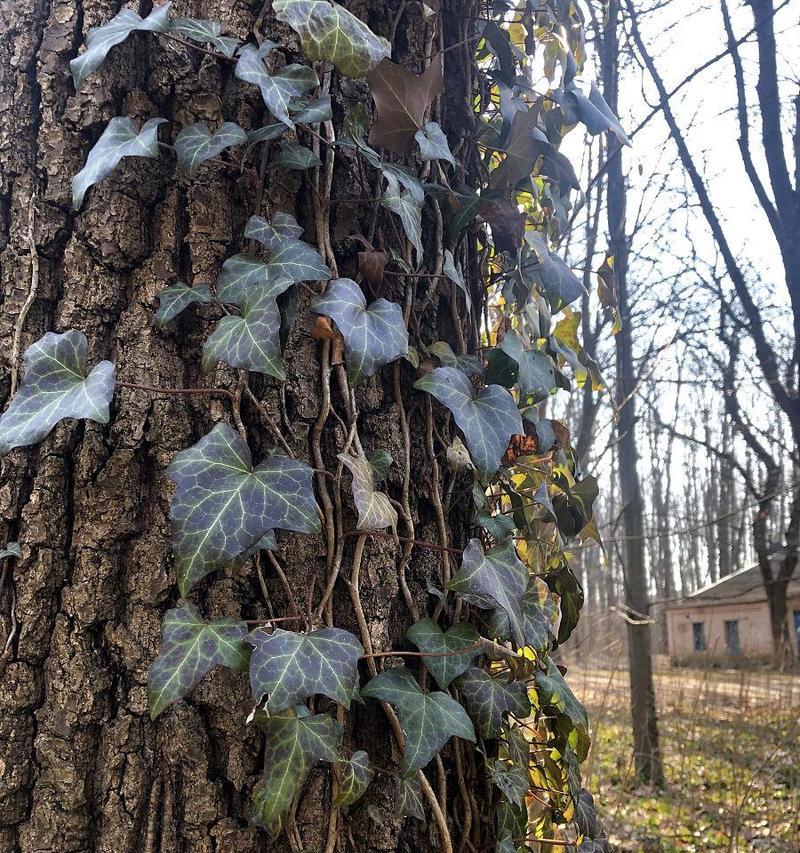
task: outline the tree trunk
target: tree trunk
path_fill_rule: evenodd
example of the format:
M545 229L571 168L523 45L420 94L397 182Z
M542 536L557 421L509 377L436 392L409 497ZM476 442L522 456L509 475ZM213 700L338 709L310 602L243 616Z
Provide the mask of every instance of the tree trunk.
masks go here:
M244 721L250 706L246 676L221 669L205 679L191 697L151 723L147 713L146 672L158 652L162 613L178 600L170 554L168 462L227 413L219 399L118 390L109 426L63 420L40 446L5 457L0 498L5 540L18 539L23 550L0 600L0 638L12 637L0 682L0 849L9 853L175 853L179 851L233 853L296 849L354 851L439 850L436 826L396 816L394 780L381 770L365 796L329 829L331 773L315 769L288 832L275 841L248 825L250 795L259 775L261 740ZM135 34L119 47L76 95L68 67L89 27L105 22L119 10L116 3L21 0L0 5L2 60L0 64L0 269L3 406L22 350L49 330L81 329L90 341L89 362L113 358L119 381L163 387L236 386L235 370L220 369L211 378L200 373L200 347L212 325L202 309L161 329L153 325L156 293L173 281L214 282L223 259L241 249L244 223L251 212L292 211L315 243L309 177L287 187L234 169L205 166L194 180L179 171L171 154L156 160L129 159L113 177L93 188L81 214L70 213L70 183L109 117L168 118L170 140L180 127L202 119L214 127L226 118L254 128L270 121L256 89L239 84L228 65L152 34ZM405 363L370 380L357 394L360 436L366 453L382 447L394 456L389 490L401 500L405 489L414 529L399 532L452 547L464 544L467 478L456 478L440 515L431 498L432 481L440 472L425 452L426 416L409 417L413 369ZM198 600L207 615L262 619L268 615L257 574L276 609L289 607L287 587L301 607L327 583L326 552L322 538L281 533L278 560L289 586L271 564L221 572L202 586ZM369 538L361 571L361 594L370 638L377 649L393 648L410 622L395 566L404 561L411 598L424 612L429 585L441 587L443 551L399 547L391 539ZM285 347L286 383L255 377L251 387L298 457L314 466L310 438L322 408L319 342L311 337L310 295L300 287L296 320ZM485 792L449 746L432 777L445 805L462 815L478 807ZM389 728L377 703L353 707L346 736L349 746L368 749L379 767L396 763ZM452 128L470 120L468 50L448 53L440 122ZM356 247L343 239L352 233L368 233L374 210L366 204L333 206L330 223L341 275L354 275ZM216 18L241 38L251 31L262 3L178 0L172 14ZM428 49L418 15L399 18L395 54L418 72ZM442 340L458 341L448 297L434 293L424 319ZM348 4L378 32L386 35L400 4L374 1ZM322 423L321 449L330 472L347 439L335 417ZM253 445L262 454L274 441L257 410L245 401L241 410ZM462 5L444 3L442 18L449 44L465 39ZM348 595L337 590L332 603L338 625L358 631ZM295 37L268 14L260 29L299 56ZM332 96L370 103L364 81L346 80ZM352 178L342 157L335 176L333 196L352 197ZM415 295L393 283L387 296L401 303ZM332 405L347 416L336 382L335 368ZM343 489L344 508L355 528L355 514ZM352 561L353 537L343 558Z
M615 141L610 143L607 189L607 211L610 251L614 258L614 269L622 327L616 338L618 433L617 449L625 540L624 553L625 602L629 612L628 643L635 773L640 780L660 785L663 781L653 683L648 593L644 543L643 506L638 471L635 406L636 382L633 355L630 303L627 284L628 240L625 230L626 189L622 166L621 145ZM614 113L618 115L618 1L610 0L600 54L605 99Z

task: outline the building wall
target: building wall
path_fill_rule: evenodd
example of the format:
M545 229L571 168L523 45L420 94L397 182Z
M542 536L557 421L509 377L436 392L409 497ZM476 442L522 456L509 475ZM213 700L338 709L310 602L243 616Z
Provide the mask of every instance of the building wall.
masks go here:
M672 608L667 612L669 654L673 661L697 659L731 659L726 643L725 621L738 621L741 658L768 659L772 653L772 645L768 606L765 602L756 603L699 605ZM795 631L793 614L795 610L800 611L800 596L789 600L788 615L795 652L798 652L798 639ZM704 627L706 651L696 652L694 645L693 623L703 623Z

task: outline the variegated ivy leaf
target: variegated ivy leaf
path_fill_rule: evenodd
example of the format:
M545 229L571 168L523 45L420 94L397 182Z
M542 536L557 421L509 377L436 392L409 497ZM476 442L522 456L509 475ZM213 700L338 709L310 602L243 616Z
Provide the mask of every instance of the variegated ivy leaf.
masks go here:
M171 31L178 33L198 43L206 43L211 44L218 50L229 58L233 57L240 43L238 39L222 35L222 25L216 21L192 18L176 18L171 23Z
M336 802L337 806L348 806L360 799L373 779L374 772L369 762L369 756L365 751L360 750L353 753L349 761L338 764L341 778Z
M147 18L143 19L136 13L127 8L123 9L112 19L102 26L90 28L87 34L85 51L70 62L70 68L77 88L95 70L100 66L111 48L125 40L132 31L166 32L170 29L169 14L171 3L167 3L161 6L155 7Z
M194 175L201 164L209 159L218 155L224 150L229 147L246 143L248 139L246 132L234 122L226 122L221 125L218 130L211 134L205 122L199 122L180 130L176 138L174 145L178 161L187 168L190 175Z
M461 567L449 584L449 588L457 593L465 600L479 607L487 609L501 608L508 617L513 638L520 648L525 645L522 612L522 598L528 583L528 571L517 555L513 540L507 539L485 552L479 540L472 538L464 551Z
M304 170L321 165L321 160L310 148L293 143L281 143L278 154L272 161L273 165L286 170Z
M429 160L440 159L448 161L455 167L456 163L450 150L446 136L437 122L429 121L419 130L415 134L415 138L418 143L422 160Z
M238 434L226 424L218 424L212 431L193 446L179 453L166 471L177 486L171 506L174 551L180 591L183 595L201 578L224 565L256 544L267 532L277 528L316 534L321 529L312 484L313 470L301 462L275 453L253 469L250 450Z
M0 417L0 457L16 447L32 445L42 440L62 418L88 419L103 424L109 422L109 405L113 396L115 383L114 366L110 361L101 361L88 373L86 365L88 343L84 334L76 330L70 330L62 334L48 332L40 340L28 347L24 355L24 369L21 385L8 408Z
M334 320L344 339L348 378L354 386L359 384L383 366L408 353L408 335L401 307L380 297L367 307L365 296L356 282L348 278L340 278L330 282L325 292L313 302L313 310Z
M360 691L362 697L378 699L392 704L397 710L406 740L404 756L403 776L407 778L426 765L442 748L452 735L474 742L475 738L474 728L463 707L443 691L424 694L407 668L399 667L381 673L372 679Z
M399 786L397 801L397 811L400 816L404 816L408 815L420 820L425 820L425 814L419 777L420 776L416 775L407 779L403 778L398 778Z
M577 698L565 680L561 672L551 658L547 658L547 672L536 671L535 679L540 705L545 706L549 705L556 708L567 716L575 727L581 727L584 731L588 731L588 719L585 707Z
M218 288L218 295L221 300L238 304L241 315L228 315L222 318L204 344L202 361L203 369L209 372L220 360L233 367L251 370L272 376L281 381L286 380L281 355L280 333L281 317L276 298L294 284L290 279L279 276L272 278L265 274L258 282L235 294L238 298L234 300L222 276ZM250 261L246 256L237 256L229 261L235 262L238 257ZM228 270L235 268L232 264Z
M447 342L443 341L437 341L427 346L427 351L437 357L443 366L453 368L463 373L468 376L472 375L483 376L484 368L480 357L469 354L459 355L455 353Z
M163 326L190 305L194 303L209 304L212 300L208 285L204 284L191 287L182 282L178 282L163 289L158 295L159 307L156 313L156 319L158 324Z
M139 131L129 117L116 117L111 119L97 142L89 152L85 166L72 179L73 203L73 210L80 210L86 191L109 175L124 157L133 156L153 158L158 155L158 126L167 120L160 118L149 119Z
M477 392L464 374L452 367L439 367L419 378L414 387L428 392L451 411L457 425L464 435L467 447L481 479L485 481L497 471L512 435L522 433L522 421L514 399L507 390L498 385L490 385Z
M531 705L524 682L516 681L507 681L501 677L493 677L483 670L476 667L471 667L457 680L457 686L468 711L481 735L486 738L495 738L500 736L504 724L509 713L521 719L527 718L531 711Z
M167 611L164 618L161 647L158 656L148 671L148 694L151 719L155 719L166 707L186 696L205 675L216 666L221 665L240 670L247 670L250 648L242 641L249 630L244 622L228 618L205 622L196 607L190 603L183 607Z
M415 248L417 263L421 263L423 256L421 221L424 195L408 188L401 189L397 176L392 171L383 171L387 182L387 186L381 199L382 205L399 216L405 233Z
M294 798L303 786L310 770L320 761L335 762L342 729L340 724L327 715L310 715L303 706L296 711L287 711L278 716L268 716L261 711L256 714L255 720L265 734L264 773L262 780L256 787L253 794L253 820L256 825L264 827L275 837L281 831L285 817Z
M358 681L357 659L363 654L363 647L352 634L339 628L325 628L306 635L277 629L271 635L262 630L255 630L246 639L254 648L250 663L250 676L252 696L259 705L265 696L269 697L264 709L271 715L289 708L314 695L321 694L349 708L353 693Z
M461 273L456 266L452 252L448 249L444 251L444 257L443 272L449 280L456 284L461 290L465 298L467 310L472 312L472 303L471 296Z
M475 658L481 654L480 637L476 629L468 623L462 623L452 626L445 633L433 619L425 618L411 625L406 634L406 638L414 644L422 652L431 653L422 657L426 667L442 690L446 690L450 683L467 669Z
M254 145L261 142L270 142L278 138L287 131L286 125L282 123L275 123L247 132L248 145Z
M331 0L274 0L273 8L278 19L292 27L299 35L304 55L311 61L324 60L331 61L343 75L353 77L362 77L383 59L391 55L391 45L386 39L375 35L367 25L344 8Z
M353 456L348 453L342 453L337 458L348 468L352 476L352 491L359 517L357 529L375 530L390 527L395 530L397 522L397 513L386 494L375 490L373 469L368 460L362 456Z
M291 101L318 85L318 80L315 73L310 67L292 63L271 76L268 72L264 60L275 43L265 42L259 50L251 45L244 45L239 52L239 57L235 70L236 77L259 87L265 104L273 115L289 128L294 128L294 123L289 115L289 106Z
M506 355L518 365L516 380L519 386L522 397L533 403L537 403L546 399L556 388L554 369L552 359L539 349L526 349L519 333L512 329L507 331L499 347Z
M22 554L21 548L18 542L12 541L6 544L4 548L0 548L0 560L6 559L11 557L20 558Z
M297 107L300 111L293 116L293 119L296 124L309 124L318 123L330 120L332 117L331 95L323 95L308 103L302 103L292 104L293 108Z

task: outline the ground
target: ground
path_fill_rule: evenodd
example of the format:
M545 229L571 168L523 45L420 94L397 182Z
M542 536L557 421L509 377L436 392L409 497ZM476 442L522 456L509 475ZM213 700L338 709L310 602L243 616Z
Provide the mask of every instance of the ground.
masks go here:
M603 668L569 667L568 679L589 710L594 746L584 767L585 783L602 809L603 822L619 853L710 853L717 850L732 853L800 853L800 677L760 671L672 668L666 662L657 668L657 697L666 779L666 789L657 791L631 783L631 740L628 717L627 674L623 666Z

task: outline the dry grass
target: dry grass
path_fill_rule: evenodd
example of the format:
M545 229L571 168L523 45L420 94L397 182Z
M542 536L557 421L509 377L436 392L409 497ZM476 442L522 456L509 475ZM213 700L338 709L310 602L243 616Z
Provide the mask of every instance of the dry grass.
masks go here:
M606 829L620 853L709 853L719 851L726 853L800 853L800 677L761 672L677 669L663 665L656 670L657 697L666 780L665 788L657 791L632 783L627 672L619 668L606 669L570 667L568 678L572 687L587 706L593 730L593 750L584 768L585 784L594 795Z

